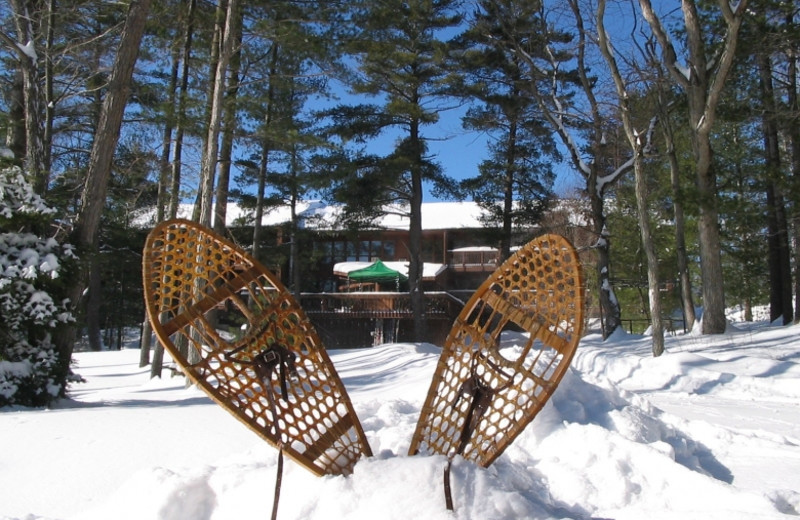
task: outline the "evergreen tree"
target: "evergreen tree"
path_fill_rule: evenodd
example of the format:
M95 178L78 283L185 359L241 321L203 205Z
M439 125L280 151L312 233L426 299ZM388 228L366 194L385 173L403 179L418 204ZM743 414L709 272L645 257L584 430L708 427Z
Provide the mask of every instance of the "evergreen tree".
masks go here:
M3 331L0 335L0 405L46 406L65 393L69 377L59 369L64 363L53 341L53 334L57 328L73 320L63 299L65 292L61 281L74 257L71 246L60 244L46 233L51 231L55 211L45 205L43 199L34 193L32 185L26 181L20 169L5 167L0 170L0 313L3 323Z
M334 14L331 8L314 3L270 2L263 5L249 5L247 29L251 39L257 38L257 42L243 49L243 70L249 71L243 79L239 116L244 133L244 168L237 180L241 189L237 194L246 206L253 206L253 255L263 261L261 220L264 213L274 204L289 203L293 191L301 198L313 189L313 179L305 163L316 148L322 144L315 136L321 133L309 123L317 117L309 112L310 99L325 99L328 95L328 83L325 71L335 67L335 59L331 57L331 45L324 21ZM301 174L288 167L297 152L303 159L293 164L305 164Z
M596 49L590 45L596 38L586 30L582 4L576 0L566 1L571 17L558 26L564 30L554 32L546 18L549 13L540 0L490 0L494 14L502 30L497 37L508 49L516 54L524 65L529 82L528 92L536 101L551 128L568 154L569 163L584 180L582 189L589 201L588 221L594 240L596 283L604 337L611 335L620 325L621 313L611 280L610 261L611 238L606 223L605 198L613 185L623 175L632 170L633 164L627 143L619 146L621 140L615 131L621 126L615 118L613 100L603 99L604 89L590 66ZM537 12L538 30L517 31L518 20Z
M457 91L468 101L474 100L477 104L469 109L463 121L466 129L488 133L493 139L489 147L490 157L479 165L479 176L462 181L462 186L488 214L487 226L501 228L501 255L503 259L510 255L513 228L530 226L538 222L553 196L552 187L555 177L552 165L559 157L552 135L534 98L529 94L530 80L524 72L520 57L503 45L497 37L505 28L500 26L493 1L483 0L474 14L468 30L459 37L458 46L464 49L458 61L462 79L457 86ZM520 12L514 22L514 31L532 38L547 39L548 33L538 31L543 25L538 17L538 9Z
M455 0L413 0L409 2L393 0L378 2L361 0L353 3L348 22L353 33L346 36L344 50L352 56L358 68L347 82L353 94L376 96L380 104L335 107L331 112L335 129L344 140L371 138L394 130L397 140L392 151L383 156L374 155L363 157L349 169L341 169L339 197L357 214L375 214L391 203L408 215L410 228L409 251L409 286L416 339L424 338L424 296L422 287L421 208L423 197L423 182L427 180L446 185L440 168L428 154L424 127L437 122L447 92L446 85L450 47L443 38L447 31L458 27L463 17L456 11L460 4Z
M723 274L721 252L719 214L716 195L718 187L711 140L722 90L733 66L739 31L748 9L746 0L732 4L726 0L719 0L717 13L724 26L718 34L713 34L700 15L703 4L692 0L684 0L681 4L685 47L675 47L665 24L656 12L650 0L640 0L641 11L661 47L663 65L674 81L685 93L692 137L700 213L698 221L704 314L701 331L706 334L722 334L726 328ZM685 51L685 59L678 58L681 50Z
M763 158L764 144L758 119L742 118L749 114L742 99L737 101L731 93L727 96L729 108L740 106L739 117L733 117L734 111L722 110L718 130L713 141L716 152L716 164L720 181L719 208L722 218L721 233L725 274L725 291L728 305L740 304L746 315L752 316L752 309L756 304L770 302L769 236L766 232L769 209L764 188L768 182L767 165Z
M797 227L796 212L798 197L797 185L798 163L793 166L793 161L800 160L800 126L797 120L796 50L800 45L800 34L794 22L796 7L789 3L770 0L756 0L754 10L757 14L752 22L743 26L741 37L743 42L737 73L733 78L738 88L749 91L748 101L758 100L735 105L742 110L737 114L748 114L753 122L760 122L764 168L756 170L763 173L762 188L766 197L766 242L768 250L770 321L781 319L785 325L794 319L792 272L791 222ZM790 217L794 206L795 218Z

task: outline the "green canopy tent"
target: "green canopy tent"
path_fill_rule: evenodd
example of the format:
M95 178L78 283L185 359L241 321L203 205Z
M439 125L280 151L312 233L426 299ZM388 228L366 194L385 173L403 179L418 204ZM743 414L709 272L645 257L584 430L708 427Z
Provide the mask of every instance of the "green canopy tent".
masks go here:
M408 280L407 276L395 270L388 267L380 260L376 260L373 264L363 268L351 271L347 275L348 279L359 282L394 282L399 290L399 282L404 282Z

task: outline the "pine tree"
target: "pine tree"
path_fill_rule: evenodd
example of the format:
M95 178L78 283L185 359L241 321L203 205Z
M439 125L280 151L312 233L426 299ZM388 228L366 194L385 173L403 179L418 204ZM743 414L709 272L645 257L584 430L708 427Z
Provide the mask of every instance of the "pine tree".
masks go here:
M354 94L375 96L380 104L336 107L331 113L338 133L345 140L367 139L391 131L396 132L397 140L393 150L385 156L362 156L340 180L340 196L356 214L373 214L392 203L409 217L409 286L416 338L421 340L425 333L422 280L422 246L421 209L423 197L423 181L444 183L440 168L428 155L424 127L436 123L446 95L450 47L441 34L458 26L462 18L456 10L459 2L452 0L424 0L375 2L364 0L354 2L349 21L353 33L346 38L345 49L359 66L347 83Z
M529 13L538 13L540 33L550 32L546 18L548 14L541 0L489 0L502 30L496 37L520 58L525 67L530 84L528 91L537 102L548 123L568 155L570 165L585 180L582 187L589 202L588 220L595 241L593 248L596 255L595 270L604 337L608 337L620 326L621 312L611 281L610 256L611 236L606 225L605 199L610 188L624 175L632 170L633 162L624 144L620 154L614 135L620 125L603 96L603 88L591 67L593 37L586 29L580 1L567 0L571 17L565 18L562 26L569 34L551 32L551 36L545 39L516 30L521 6Z
M473 103L462 122L467 129L487 133L493 140L489 147L490 157L479 165L479 175L462 181L462 186L471 197L488 212L487 224L501 229L501 257L506 258L510 253L513 228L535 225L547 209L549 200L553 197L552 187L555 177L552 165L559 157L552 135L534 98L529 94L530 80L524 72L520 57L503 45L495 36L507 28L500 27L494 2L482 1L471 22L469 29L460 36L457 43L463 50L458 61L462 79L456 84L456 93ZM541 30L544 26L538 16L538 11L532 10L518 12L514 22L514 30L525 37L542 39L541 48L551 34Z
M3 331L0 335L0 405L46 406L55 399L65 394L68 378L60 369L62 363L59 352L52 340L55 329L73 320L63 297L65 293L61 280L75 258L69 245L61 245L46 233L51 231L55 211L47 206L26 180L20 168L3 167L0 171L0 311L3 323Z

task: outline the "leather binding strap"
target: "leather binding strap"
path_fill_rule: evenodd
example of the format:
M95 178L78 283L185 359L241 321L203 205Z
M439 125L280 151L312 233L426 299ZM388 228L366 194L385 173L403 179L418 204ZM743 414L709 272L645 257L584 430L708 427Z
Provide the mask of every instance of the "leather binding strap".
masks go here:
M295 363L296 355L283 345L275 344L263 350L251 360L240 360L232 356L243 349L245 345L224 355L228 360L247 365L251 365L262 383L269 402L274 420L274 427L276 435L280 440L278 444L278 458L271 520L276 520L282 482L283 464L283 434L279 425L275 391L272 381L273 374L277 369L281 395L284 399L288 399L288 380L297 381L297 373Z

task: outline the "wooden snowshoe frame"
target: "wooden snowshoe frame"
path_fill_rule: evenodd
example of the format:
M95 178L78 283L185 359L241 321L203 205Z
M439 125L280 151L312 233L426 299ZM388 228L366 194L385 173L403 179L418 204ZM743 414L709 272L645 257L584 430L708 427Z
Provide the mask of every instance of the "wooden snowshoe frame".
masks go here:
M219 404L268 442L281 449L291 458L317 475L349 474L361 456L371 456L371 450L343 385L313 326L289 292L269 271L238 246L208 229L186 220L171 220L156 226L148 237L144 250L143 266L146 307L156 336L190 379ZM228 322L228 331L223 330L221 322Z
M409 449L411 455L421 453L446 455L450 459L458 455L487 468L534 418L552 394L570 364L582 334L584 315L584 290L579 259L573 246L561 236L549 234L534 239L509 258L479 287L460 314L447 338ZM502 331L523 331L515 348L499 349Z

